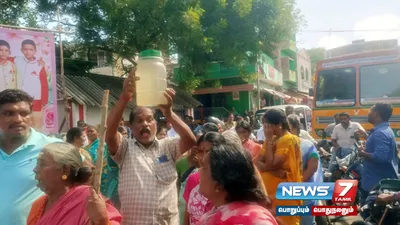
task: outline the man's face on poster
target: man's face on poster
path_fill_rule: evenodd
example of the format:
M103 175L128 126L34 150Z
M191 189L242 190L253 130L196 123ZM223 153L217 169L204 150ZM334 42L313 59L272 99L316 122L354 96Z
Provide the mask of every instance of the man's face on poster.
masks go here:
M21 51L27 59L33 59L36 53L36 49L35 46L28 44L26 44L22 46Z
M6 46L0 46L0 59L8 59L8 58L10 54L10 49Z

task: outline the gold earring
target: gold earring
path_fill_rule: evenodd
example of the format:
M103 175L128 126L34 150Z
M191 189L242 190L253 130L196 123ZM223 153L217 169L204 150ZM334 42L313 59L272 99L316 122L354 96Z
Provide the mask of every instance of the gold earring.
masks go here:
M68 178L67 175L62 175L61 179L62 177L62 180L66 180Z
M219 191L217 188L216 190L217 194Z

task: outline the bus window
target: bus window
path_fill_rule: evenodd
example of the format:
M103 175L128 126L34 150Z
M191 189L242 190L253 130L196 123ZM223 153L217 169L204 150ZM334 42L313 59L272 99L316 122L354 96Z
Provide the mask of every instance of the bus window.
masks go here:
M360 68L360 90L361 104L366 105L370 105L374 104L378 102L387 102L393 104L400 103L400 64L380 64L382 65L364 66Z
M318 81L316 91L316 107L335 106L351 106L355 104L356 86L356 72L355 68L342 68L338 69L326 70L319 71L318 76Z

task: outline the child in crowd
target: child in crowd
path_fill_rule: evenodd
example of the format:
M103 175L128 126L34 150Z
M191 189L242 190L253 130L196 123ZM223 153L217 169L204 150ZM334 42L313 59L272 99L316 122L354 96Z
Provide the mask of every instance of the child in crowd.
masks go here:
M47 74L43 60L38 60L35 56L37 51L35 41L28 39L21 42L21 51L25 57L15 57L14 62L17 68L18 80L17 87L25 91L34 98L33 107L34 127L40 129L42 126L42 115L43 117L42 109L48 104L49 94L48 79Z
M14 63L8 59L11 53L10 46L8 42L4 40L0 40L0 91L2 91L6 89L13 89L17 88L17 80L16 67Z

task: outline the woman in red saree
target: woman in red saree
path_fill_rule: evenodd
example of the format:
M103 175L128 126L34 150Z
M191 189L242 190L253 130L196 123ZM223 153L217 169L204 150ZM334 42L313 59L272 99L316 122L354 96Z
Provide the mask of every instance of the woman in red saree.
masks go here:
M120 225L122 218L119 213L110 203L105 201L102 196L97 194L90 186L84 185L90 180L92 173L92 168L86 167L84 163L85 159L74 146L66 143L55 143L47 145L39 156L37 161L37 165L34 170L36 174L35 178L38 182L38 187L46 194L34 202L28 217L27 225L63 225L67 224L82 225Z

